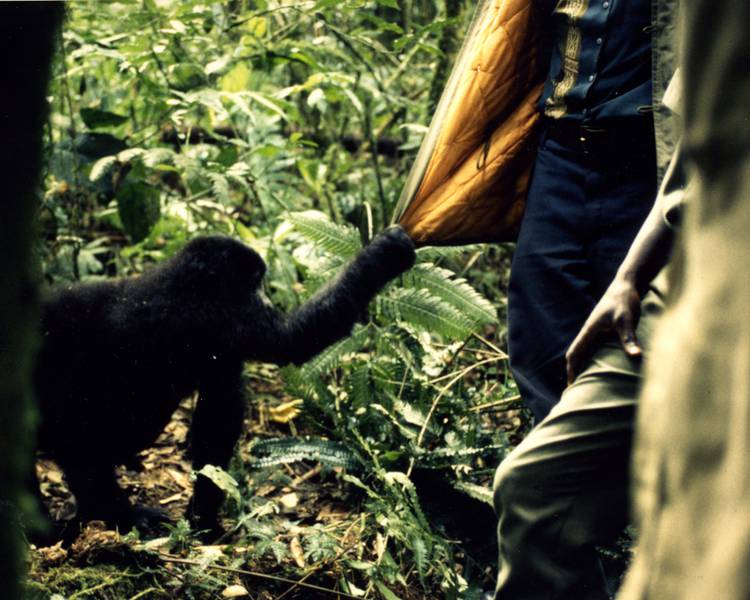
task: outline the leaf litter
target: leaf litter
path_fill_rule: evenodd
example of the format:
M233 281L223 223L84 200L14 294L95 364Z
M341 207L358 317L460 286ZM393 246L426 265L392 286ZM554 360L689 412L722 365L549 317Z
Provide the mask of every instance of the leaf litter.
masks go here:
M192 466L186 457L194 397L183 402L153 446L139 453L140 464L119 466L116 476L132 502L164 509L175 524L169 535L147 540L134 532L116 532L95 521L87 524L69 548L59 542L47 547L29 549L29 598L73 599L206 598L248 598L256 600L377 597L383 593L382 582L367 593L368 574L387 552L384 540L364 506L362 493L342 479L343 469L304 462L284 465L265 471L244 473L243 489L253 494L239 514L225 520L229 532L215 545L203 545L182 522L192 490ZM238 445L237 454L246 465L253 440L300 434L294 423L299 403L285 395L275 370L272 376L252 377L243 437ZM63 522L75 516L75 503L66 486L63 473L53 461L39 460L37 470L45 503L54 519ZM420 600L437 597L404 579L387 584L401 600Z

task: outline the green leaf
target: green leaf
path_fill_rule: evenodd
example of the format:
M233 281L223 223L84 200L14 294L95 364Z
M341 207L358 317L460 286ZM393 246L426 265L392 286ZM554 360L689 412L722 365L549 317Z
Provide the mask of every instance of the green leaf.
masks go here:
M200 86L205 83L206 79L205 73L201 65L194 63L177 63L169 67L168 72L170 85L174 88L181 91L186 91Z
M160 220L160 195L158 190L142 181L127 182L117 191L116 198L119 215L125 231L134 243L138 243L146 238L155 224Z
M357 570L369 571L372 570L375 565L375 563L369 561L353 560L347 560L346 564L350 567Z
M117 126L127 121L128 117L102 110L93 108L81 108L80 113L81 117L85 125L90 129L96 129L102 127Z
M417 462L420 466L425 468L444 469L450 466L460 464L465 464L472 459L479 456L489 458L492 462L499 463L502 457L508 450L507 444L490 444L477 448L468 447L452 448L440 448L433 450L420 452L417 457Z
M307 103L310 107L317 108L322 112L326 109L327 106L325 94L324 90L320 88L316 88L310 92L307 99Z
M229 190L229 183L227 177L219 173L207 173L208 177L211 181L213 193L217 200L228 205L231 201Z
M268 28L267 19L261 16L256 16L249 19L244 23L242 28L257 38L262 38L266 33Z
M375 584L378 590L385 600L401 600L401 598L394 593L388 588L386 586L383 582L379 581L374 581Z
M279 105L279 101L268 96L257 92L245 92L245 95L252 100L268 109L288 121L289 118L283 109Z
M403 281L406 287L425 289L435 296L449 304L474 321L477 325L495 323L497 322L497 314L495 306L482 296L462 278L456 278L451 271L438 267L431 263L420 263L404 274Z
M237 481L228 473L219 467L212 465L206 465L197 472L197 473L206 477L210 480L238 504L241 502L241 498Z
M101 179L114 168L118 161L116 156L108 156L100 159L93 165L89 174L89 181L95 182Z
M262 539L255 544L254 554L261 556L265 555L270 550L274 556L278 564L281 564L284 559L288 554L288 550L287 545L274 539Z
M399 35L402 35L404 32L402 28L396 24L374 15L373 14L365 13L363 17L374 24L379 30L384 31L390 31Z
M169 164L173 162L175 155L174 151L167 148L156 147L145 151L142 156L143 163L148 167L155 168L160 165Z
M228 73L221 78L220 83L220 90L227 92L239 92L247 89L251 72L246 62L240 62L235 65Z
M413 552L414 560L422 585L424 585L424 578L427 572L429 553L428 545L422 537L418 533L414 533L411 537L411 547Z
M325 439L303 438L272 438L255 442L249 451L253 459L251 464L252 468L264 468L303 461L313 461L336 467L342 467L352 470L361 470L362 464L357 456L341 443Z
M324 214L317 211L292 212L287 215L287 221L292 224L295 230L323 250L341 259L348 259L358 252L361 247L360 234L354 227L338 225L329 220Z
M349 374L348 383L348 388L350 397L350 401L353 407L367 406L372 402L373 392L371 369L369 362L357 362Z
M368 332L367 327L359 327L355 328L351 335L333 344L303 365L300 369L300 373L304 380L309 381L313 378L322 376L338 366L346 355L356 352L360 350Z
M429 523L422 509L417 493L416 488L410 478L405 473L398 471L390 471L385 474L385 481L392 485L399 484L405 493L417 522L425 531L429 531L430 527Z
M397 1L398 0L376 0L377 4L378 4L385 7L392 8L399 10L400 10L400 7Z
M118 153L117 156L118 161L124 163L128 163L136 159L141 158L146 152L143 148L137 147L135 148L130 148Z
M489 488L464 481L456 481L452 484L454 488L464 493L472 498L488 505L494 507L494 500L492 491Z
M381 295L378 299L378 305L381 312L384 316L392 320L398 320L407 322L428 332L436 333L452 339L461 340L465 339L476 330L476 325L472 320L455 308L439 298L432 296L428 290L411 288L404 289L396 288L386 295Z

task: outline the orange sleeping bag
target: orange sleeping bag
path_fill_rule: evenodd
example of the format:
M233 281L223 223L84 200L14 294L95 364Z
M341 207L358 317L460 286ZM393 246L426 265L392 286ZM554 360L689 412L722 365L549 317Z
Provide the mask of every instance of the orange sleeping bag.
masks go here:
M404 226L417 244L460 244L476 242L507 241L515 238L522 215L535 152L536 128L539 118L537 105L545 79L538 60L539 32L532 0L484 0L478 7L464 43L404 188L393 219Z

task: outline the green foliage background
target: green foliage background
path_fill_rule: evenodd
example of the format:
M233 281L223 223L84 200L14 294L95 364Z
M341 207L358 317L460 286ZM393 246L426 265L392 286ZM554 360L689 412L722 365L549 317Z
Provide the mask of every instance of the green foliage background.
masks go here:
M268 262L267 291L279 308L292 309L321 285L387 222L435 104L472 3L430 0L269 0L212 2L196 0L136 0L119 2L71 1L49 98L53 109L47 132L48 167L41 207L42 237L40 252L48 281L55 283L135 274L175 252L190 238L207 232L233 235L257 249ZM505 248L420 249L417 266L381 294L352 335L301 367L281 371L286 394L302 402L296 423L308 436L261 440L229 473L211 471L233 499L226 514L237 525L233 534L253 543L255 556L283 563L289 550L277 539L293 525L278 518L277 509L254 498L254 489L279 464L308 459L344 469L342 483L361 494L363 529L361 551L349 554L323 532L311 528L303 538L309 560L340 562L336 587L357 597L408 598L475 598L492 569L479 570L473 582L467 574L472 557L423 511L431 499L417 492L412 476L416 469L438 470L454 488L486 502L491 472L508 445L492 414L517 402L503 353L504 281L509 255ZM212 593L225 583L206 577L198 587ZM172 534L181 540L192 535L181 526Z

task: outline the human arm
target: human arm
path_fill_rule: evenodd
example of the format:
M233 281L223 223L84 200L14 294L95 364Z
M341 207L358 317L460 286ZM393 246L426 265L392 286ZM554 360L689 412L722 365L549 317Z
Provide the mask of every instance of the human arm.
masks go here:
M568 383L572 382L593 350L594 343L603 335L614 332L618 337L623 349L629 356L638 357L642 351L635 333L640 316L640 302L652 280L668 262L674 238L674 227L685 192L686 178L682 153L678 145L653 207L638 233L609 287L591 313L566 353Z

